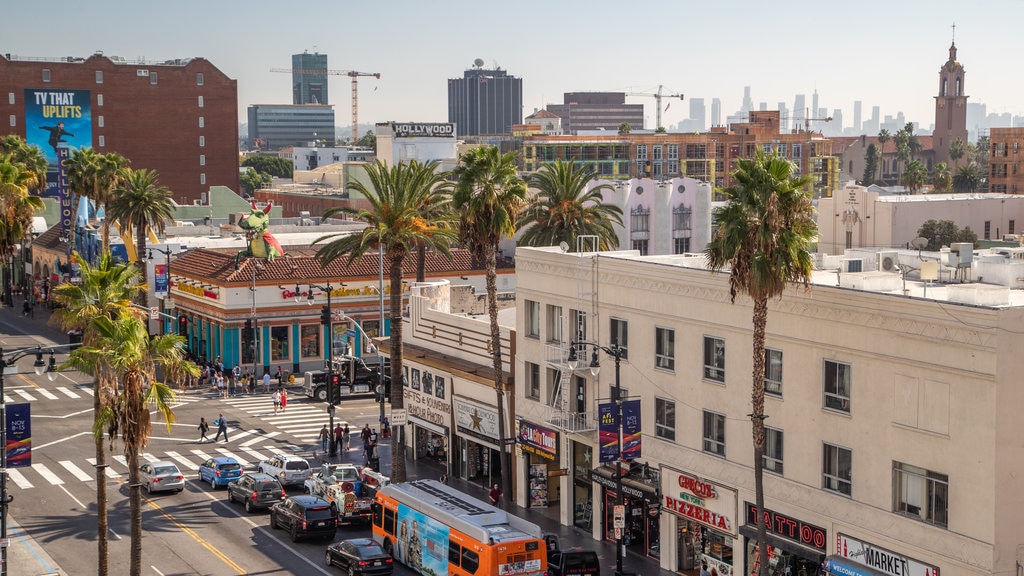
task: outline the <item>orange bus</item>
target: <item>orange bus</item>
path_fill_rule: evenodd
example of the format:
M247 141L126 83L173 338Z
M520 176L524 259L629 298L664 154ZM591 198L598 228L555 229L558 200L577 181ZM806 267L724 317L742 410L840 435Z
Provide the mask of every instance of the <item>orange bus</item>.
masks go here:
M420 573L435 576L545 576L547 569L546 546L539 526L460 492L436 480L425 479L387 485L378 490L372 510L372 536L393 558Z

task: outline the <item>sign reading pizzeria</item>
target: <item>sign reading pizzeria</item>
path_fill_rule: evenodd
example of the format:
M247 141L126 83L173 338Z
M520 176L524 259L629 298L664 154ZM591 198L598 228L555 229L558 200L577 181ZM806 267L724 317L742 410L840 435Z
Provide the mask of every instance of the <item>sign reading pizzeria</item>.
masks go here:
M662 507L671 513L700 523L725 533L736 535L736 522L738 502L738 494L735 490L693 475L662 466L661 481Z

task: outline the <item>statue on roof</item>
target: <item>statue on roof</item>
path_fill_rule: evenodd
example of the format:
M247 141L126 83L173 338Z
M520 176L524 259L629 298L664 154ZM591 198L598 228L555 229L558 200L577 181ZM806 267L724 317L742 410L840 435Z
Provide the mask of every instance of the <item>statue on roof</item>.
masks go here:
M269 213L273 206L272 201L267 203L261 210L254 200L251 204L253 210L247 215L240 219L239 226L244 231L248 245L247 249L239 252L235 261L250 257L262 258L271 261L277 257L281 256L284 252L279 242L269 231Z

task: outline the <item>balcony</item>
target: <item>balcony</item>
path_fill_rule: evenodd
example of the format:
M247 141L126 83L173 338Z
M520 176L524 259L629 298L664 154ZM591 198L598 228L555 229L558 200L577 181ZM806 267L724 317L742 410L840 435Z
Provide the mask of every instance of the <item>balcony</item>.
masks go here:
M595 412L571 412L557 408L558 407L548 406L545 416L546 423L567 433L582 433L597 431L597 418Z

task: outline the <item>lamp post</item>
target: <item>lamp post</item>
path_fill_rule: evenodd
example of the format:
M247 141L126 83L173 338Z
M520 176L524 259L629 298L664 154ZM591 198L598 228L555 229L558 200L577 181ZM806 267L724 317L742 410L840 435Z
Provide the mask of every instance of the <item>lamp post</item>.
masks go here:
M165 255L165 264L166 286L167 293L163 299L165 303L170 297L171 280L170 269L170 256L173 252L168 249L166 250L158 248L152 248L152 247L147 250L149 250L147 259L152 262L154 259L153 250ZM163 320L161 320L161 333L166 335L167 331L163 329Z
M572 341L568 359L569 369L574 371L578 368L580 363L577 353L577 346L591 346L593 351L589 367L592 375L596 377L600 372L599 350L604 352L613 358L615 363L614 394L616 426L616 458L615 465L616 509L621 510L623 506L622 473L623 414L620 375L620 365L623 348L617 344L606 347L593 342L585 341ZM614 576L623 576L623 527L616 530L616 562Z
M256 282L257 274L263 270L263 266L262 262L257 261L252 269L252 279L250 289L252 298L251 301L250 318L248 323L251 327L252 333L252 338L251 343L253 359L252 358L254 378L257 371L257 363L259 350L257 337L256 296ZM240 270L240 265L236 260L235 267L236 271Z
M6 402L4 398L4 377L9 367L13 367L18 360L34 353L36 359L33 366L35 374L40 375L47 373L50 382L55 380L57 375L54 354L57 349L78 346L76 344L56 346L44 348L40 346L5 352L0 347L0 540L7 542L7 530L8 504L12 500L7 491L8 464L7 459L7 434L6 430L7 420ZM8 564L8 549L5 544L0 550L0 576L6 576ZM45 353L50 353L49 366L42 360Z
M308 288L307 304L311 306L314 300L313 290L317 289L326 292L327 298L327 304L321 309L321 323L324 327L326 336L324 350L328 403L329 425L330 433L334 434L334 415L336 402L335 398L336 388L333 376L333 338L331 296L333 290L339 286L333 286L329 280L326 286L309 283ZM329 443L329 457L337 457L337 442L333 441ZM298 283L296 289L296 294L300 293Z

